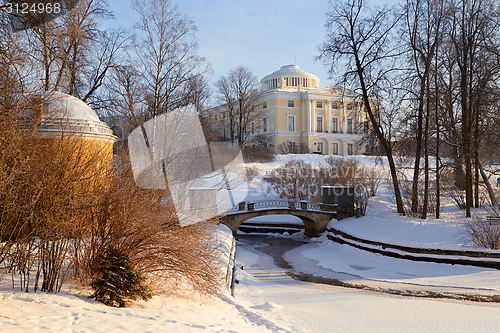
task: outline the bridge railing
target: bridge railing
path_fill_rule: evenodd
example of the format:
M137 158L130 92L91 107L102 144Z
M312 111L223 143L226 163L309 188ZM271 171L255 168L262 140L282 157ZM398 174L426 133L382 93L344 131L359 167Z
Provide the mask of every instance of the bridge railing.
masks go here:
M303 210L320 211L324 211L320 205L310 203L306 201L298 201L300 202L289 200L260 200L262 201L245 202L241 202L230 209L227 213L232 213L240 211L252 211L262 209L278 208Z

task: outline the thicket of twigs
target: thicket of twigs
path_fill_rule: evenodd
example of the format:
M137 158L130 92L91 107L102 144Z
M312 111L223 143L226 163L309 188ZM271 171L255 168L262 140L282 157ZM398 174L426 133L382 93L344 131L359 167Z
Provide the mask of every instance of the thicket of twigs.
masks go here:
M500 249L500 221L496 220L488 220L484 217L475 216L475 218L465 220L464 227L463 239L465 243L471 243L478 247L497 250ZM490 210L490 212L492 217L500 218L500 213L496 209Z
M146 190L136 187L126 153L116 155L113 167L104 167L102 151L89 152L88 146L74 136L61 136L60 140L43 140L36 135L36 125L25 121L20 115L26 107L21 100L1 106L0 130L0 274L12 274L12 285L26 291L58 291L66 278L76 279L85 285L100 274L96 259L111 247L119 249L130 258L133 266L141 275L146 277L145 284L155 292L173 290L179 285L192 287L199 292L211 294L219 292L217 265L219 247L214 235L215 224L210 222L184 227L179 226L174 209L169 203L166 191Z
M309 200L313 202L320 202L320 187L328 185L352 186L356 188L356 196L359 197L359 203L363 202L366 210L366 195L375 196L378 188L382 180L380 172L376 168L361 165L357 159L353 158L333 157L330 156L325 159L325 163L318 167L314 167L310 164L302 161L291 161L281 167L277 168L263 179L272 186L281 197L297 200Z
M259 145L247 145L242 147L242 153L244 161L248 163L255 162L260 162L264 163L273 161L275 157L275 153L273 149L267 146Z

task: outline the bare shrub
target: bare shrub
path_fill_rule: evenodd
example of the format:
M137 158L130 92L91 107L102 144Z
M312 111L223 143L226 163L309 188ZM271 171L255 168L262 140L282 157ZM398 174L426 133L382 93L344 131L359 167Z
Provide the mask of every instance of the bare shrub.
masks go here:
M252 181L255 177L259 175L259 170L255 167L249 167L251 168L246 168L246 175L247 181Z
M130 165L125 156L117 159L112 185L104 188L103 199L93 212L93 221L88 237L80 237L73 252L75 257L75 266L81 268L78 278L87 283L91 277L99 273L95 259L102 254L104 250L110 246L118 248L131 259L133 267L144 276L149 287L156 292L172 292L181 285L187 285L202 294L219 294L221 285L217 262L220 252L219 242L215 237L216 220L184 227L179 224L175 210L165 191L142 189L135 185Z
M456 206L461 209L464 210L466 206L465 201L465 191L461 190L456 186L452 186L448 188L447 188L445 192L446 196L447 196L452 199Z
M365 188L361 187L357 187L355 190L354 197L355 213L356 217L365 216L368 203L368 193Z
M351 158L347 159L342 157L336 157L328 156L325 160L325 164L321 168L321 175L324 185L331 185L354 186L361 181L360 175L364 174L364 169L356 158Z
M491 249L500 249L500 225L498 221L488 221L481 217L477 217L472 220L467 220L464 224L465 232L464 241L467 243L471 243L479 247Z
M257 145L253 146L251 145L247 145L242 148L242 152L244 161L248 163L253 162L269 162L273 161L275 157L275 153L273 149L267 146Z
M302 161L290 161L283 166L273 170L269 175L264 178L265 181L274 187L278 194L282 197L301 200L311 199L318 196L319 190L317 172L311 165Z
M369 192L369 196L373 197L376 196L379 187L383 180L381 171L376 167L366 167L366 172L365 172L367 177L365 179Z
M130 164L125 156L118 158L114 169L104 167L99 151L92 152L84 141L69 137L58 140L36 139L17 118L0 119L1 134L0 145L0 262L0 269L11 272L13 284L16 279L23 290L59 291L65 277L74 278L84 284L90 283L92 277L99 274L96 260L110 245L118 248L131 259L131 266L147 278L146 284L157 292L174 290L179 282L203 294L217 294L220 290L222 276L218 272L218 259L220 249L214 235L216 220L185 227L179 225L176 213L168 199L168 192L142 189L135 185Z
M279 144L277 148L278 155L279 154L306 154L310 153L309 149L307 145L308 144L302 143L297 144L294 142L284 142L280 144Z

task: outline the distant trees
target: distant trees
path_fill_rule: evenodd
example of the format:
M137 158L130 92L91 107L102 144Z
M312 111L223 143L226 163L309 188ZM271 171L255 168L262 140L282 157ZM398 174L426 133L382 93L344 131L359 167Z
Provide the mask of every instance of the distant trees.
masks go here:
M169 111L196 102L194 96L199 88L198 81L210 70L204 58L198 55L197 50L198 45L195 36L196 27L190 18L178 12L177 8L173 6L169 0L134 0L132 4L134 9L139 13L141 20L139 25L141 32L138 37L138 41L135 46L135 68L141 76L143 87L146 91L146 99L145 120L149 120L156 116Z
M494 206L498 204L487 173L482 171L481 154L490 157L495 135L491 115L498 114L499 80L500 69L499 62L500 47L499 43L500 17L495 9L498 5L495 1L485 0L458 1L436 0L407 0L400 10L369 8L364 0L331 0L331 9L328 15L328 38L321 48L319 57L331 65L331 74L339 72L344 83L347 77L357 77L357 87L361 92L376 135L388 158L393 180L398 212L427 217L431 186L431 172L434 167L435 188L437 203L436 216L439 216L441 174L446 167L453 170L455 186L464 191L466 217L471 215L471 207L480 205L480 178L484 181L490 201ZM403 145L411 147L408 151L414 158L412 185L410 200L400 200L397 175L392 161L393 145L390 140L391 136L372 115L368 101L370 96L381 97L386 109L400 110L392 113L391 125L400 124L398 128L391 128L407 134ZM387 104L389 95L401 96L398 105ZM445 162L441 157L450 157L453 163ZM430 162L430 155L435 157L435 167ZM403 206L405 201L411 204L407 207ZM421 167L421 157L425 161Z
M231 142L237 141L240 147L244 145L251 133L249 128L251 121L256 121L257 125L259 118L255 111L257 108L257 96L256 92L257 84L257 77L247 67L239 66L229 72L228 76L223 76L215 83L215 87L218 94L219 100L222 104L228 115L227 126L228 131Z
M330 10L327 21L328 33L327 41L320 48L320 58L330 65L330 74L334 73L338 62L344 60L345 69L343 73L344 81L353 80L361 92L364 105L375 133L387 156L390 168L396 199L397 210L399 214L405 214L391 145L384 132L379 120L375 115L374 106L369 97L382 88L381 84L388 79L388 73L393 69L391 61L400 54L397 45L394 40L393 29L399 21L399 17L394 15L392 10L385 8L372 10L366 6L363 0L336 0L330 2Z

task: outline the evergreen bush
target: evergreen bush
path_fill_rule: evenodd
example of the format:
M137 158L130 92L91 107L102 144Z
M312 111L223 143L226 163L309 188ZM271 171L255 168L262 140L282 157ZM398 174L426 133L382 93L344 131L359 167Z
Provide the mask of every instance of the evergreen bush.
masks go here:
M145 278L141 276L139 272L135 270L128 256L120 249L111 246L106 249L105 253L97 258L97 263L96 268L97 276L94 276L90 285L95 291L90 297L100 302L109 306L125 307L127 301L132 300L142 299L146 301L152 297L150 290L143 285Z

